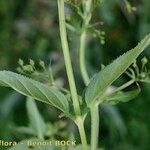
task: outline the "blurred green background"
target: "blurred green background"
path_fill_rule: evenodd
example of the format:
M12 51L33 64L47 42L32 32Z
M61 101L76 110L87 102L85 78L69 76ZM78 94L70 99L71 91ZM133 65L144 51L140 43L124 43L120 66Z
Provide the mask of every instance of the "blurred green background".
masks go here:
M62 85L67 86L67 82L60 42L57 9L57 4L55 0L0 0L0 70L7 70L16 71L18 64L18 59L21 58L27 63L31 57L36 63L40 60L46 61L47 67L51 62L54 66L55 74L55 79ZM99 23L94 28L101 31L105 31L105 44L102 45L99 38L93 38L93 32L92 27L89 32L88 37L86 52L88 70L92 76L96 72L101 69L101 64L106 65L123 53L135 46L146 34L150 32L150 0L132 0L131 4L136 7L136 11L130 12L126 9L126 6L123 0L103 0L103 3L94 10L91 24ZM147 84L141 84L142 91L139 97L127 103L122 103L116 106L104 105L100 107L100 145L107 150L150 150L150 119L149 115L150 111L150 86ZM16 131L18 126L28 126L28 119L25 102L25 97L9 89L3 88L0 87L0 139L20 141L31 136ZM77 85L78 83L79 94L83 90L84 85L80 75L78 59L79 33L73 33L68 30L69 38L74 69ZM43 104L37 103L40 111L45 120L52 123L62 120L58 118L59 112L52 108L50 108ZM80 29L81 19L70 6L66 6L66 11L68 22L71 22L75 27ZM69 128L63 130L64 135L60 137L65 138L73 131L78 139L78 135L75 126L69 121L64 119L63 121L68 123ZM129 79L125 75L115 83L118 85ZM86 122L87 135L90 136L89 129L89 116ZM142 55L145 55L149 60L150 56L150 51L146 50ZM59 133L51 135L56 138L61 135Z

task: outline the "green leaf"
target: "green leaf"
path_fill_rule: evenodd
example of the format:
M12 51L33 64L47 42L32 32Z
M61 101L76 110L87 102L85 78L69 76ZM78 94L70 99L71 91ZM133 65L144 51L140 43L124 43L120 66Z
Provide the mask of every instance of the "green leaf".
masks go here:
M105 91L107 87L111 85L118 77L126 71L126 70L134 61L140 54L143 50L149 46L150 42L150 34L148 34L135 48L129 51L118 58L109 65L106 67L95 76L93 78L89 84L86 90L85 95L85 99L88 106L92 103L95 103L96 99L100 98Z
M44 121L44 120L39 112L35 102L32 98L28 98L26 104L28 115L31 128L34 130L37 135L39 139L43 139L44 137L44 135L46 131L46 125Z
M139 95L140 91L141 90L135 90L127 92L122 92L122 91L112 94L103 101L103 103L114 105L120 102L127 102L133 99Z
M32 79L26 77L19 74L14 73L9 71L0 71L0 85L8 87L10 87L15 90L24 95L40 101L51 105L61 110L66 113L69 112L69 105L67 100L65 96L60 92L52 87L49 87L49 86L36 81Z

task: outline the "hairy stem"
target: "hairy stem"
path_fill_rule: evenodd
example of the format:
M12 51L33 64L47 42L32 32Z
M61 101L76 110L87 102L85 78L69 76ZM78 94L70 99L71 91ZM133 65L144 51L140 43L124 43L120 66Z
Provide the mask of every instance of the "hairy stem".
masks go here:
M91 150L97 150L98 145L98 141L99 129L99 108L97 104L96 107L95 105L92 109L91 107L91 124L92 122L91 127Z
M83 150L88 150L88 146L85 132L84 125L84 118L83 120L80 116L78 119L77 117L77 122L76 122L78 127L81 139L83 148Z
M80 107L79 103L78 98L76 87L75 81L74 78L73 71L71 63L71 60L69 52L69 48L67 39L67 35L65 23L65 19L64 6L64 0L58 0L58 6L59 16L60 32L62 46L64 57L66 69L69 82L70 89L73 101L73 104L76 115L77 116L81 115ZM81 118L79 119L78 119L77 123L81 139L81 140L83 147L84 150L88 150L88 148L86 136L84 126L84 122Z
M80 68L83 80L86 86L87 85L88 85L90 81L90 80L86 67L85 59L85 55L86 43L87 31L91 17L91 10L92 0L86 0L88 1L83 1L83 9L84 11L82 30L80 37L80 47L79 51L80 55ZM98 142L99 126L99 110L97 105L96 105L90 110L91 112L91 150L97 150Z
M67 39L67 35L65 21L64 3L64 0L58 0L58 7L59 17L60 33L61 40L62 46L64 57L66 69L69 82L70 89L72 97L74 109L76 115L80 115L80 107L78 99L77 91L74 77L73 72L71 61L71 57L70 56L68 43Z

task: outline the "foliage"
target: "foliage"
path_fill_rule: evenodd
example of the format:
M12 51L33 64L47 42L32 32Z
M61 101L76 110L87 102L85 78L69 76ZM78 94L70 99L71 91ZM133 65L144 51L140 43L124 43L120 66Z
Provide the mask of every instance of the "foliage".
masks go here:
M60 132L62 131L61 122L62 118L57 117L68 117L72 119L78 127L81 133L84 129L82 128L84 123L86 136L89 144L90 133L86 131L90 129L90 121L94 122L96 120L98 123L98 118L92 120L92 108L96 108L100 103L101 118L100 123L100 140L99 147L104 147L104 149L149 149L149 120L147 114L149 114L148 102L149 94L149 84L144 84L149 82L149 50L144 52L147 56L140 61L136 60L137 56L146 48L149 40L149 35L134 49L124 54L107 66L103 66L100 72L96 73L99 69L101 64L107 64L113 59L122 54L125 49L129 49L137 43L137 39L141 38L149 32L148 24L149 22L147 10L149 4L149 0L144 0L136 3L128 1L99 1L93 1L92 5L88 5L88 2L66 0L67 5L65 7L67 32L68 34L67 39L69 43L71 57L77 90L76 99L78 99L81 112L79 110L78 117L75 111L72 92L68 90L68 86L64 71L64 65L62 55L58 50L61 49L58 37L58 18L56 1L51 2L38 0L37 2L31 1L32 3L15 1L13 5L6 1L2 0L0 11L2 24L0 25L3 32L0 36L1 42L0 60L1 68L8 68L13 71L16 66L17 60L22 57L19 61L18 74L8 71L0 71L0 81L2 85L11 87L24 95L29 96L26 104L27 112L23 119L22 114L25 114L23 97L19 94L14 92L0 102L1 105L0 116L1 114L0 125L4 130L0 130L1 139L13 139L21 141L28 138L45 139L58 138L70 139L68 132L73 131L74 138L80 143L78 132L76 132L76 128L67 119L63 118L67 123L67 127L65 127L65 133ZM7 88L1 88L1 97L10 91ZM37 103L39 107L37 109L34 99L42 100L44 105ZM136 97L136 100L126 103L118 103L128 101ZM79 71L75 66L80 64L82 66ZM78 63L77 57L81 55L81 62ZM84 137L80 134L82 142L85 144ZM143 137L138 141L138 133ZM97 134L93 134L96 138L99 131L95 130ZM91 127L97 129L93 122ZM100 38L92 40L92 36ZM91 114L91 121L89 118L89 111ZM89 61L84 60L86 55ZM135 84L138 89L133 89ZM83 79L81 81L80 71ZM120 77L124 72L127 76L124 75ZM82 149L80 146L75 149ZM27 64L25 60L30 60ZM39 89L45 93L42 94ZM40 62L39 59L45 60ZM127 87L127 91L123 90ZM84 86L83 81L87 86ZM110 79L110 72L112 76ZM54 131L52 134L50 130ZM44 64L50 64L49 66ZM125 84L118 86L123 83Z
M129 51L125 54L121 56L113 62L113 63L106 67L99 73L94 77L88 86L87 90L86 91L85 99L89 105L91 102L90 103L91 99L93 101L96 99L100 99L103 94L108 86L110 86L121 74L125 72L125 71L134 61L137 57L150 43L150 35L147 35L139 45L130 51ZM110 77L110 73L111 71L111 75Z
M50 88L47 86L31 79L25 77L21 75L16 74L8 71L1 71L0 74L0 84L7 87L11 87L22 94L26 96L28 96L43 102L54 106L65 112L67 112L69 111L68 104L67 100L64 95L55 89L54 88Z

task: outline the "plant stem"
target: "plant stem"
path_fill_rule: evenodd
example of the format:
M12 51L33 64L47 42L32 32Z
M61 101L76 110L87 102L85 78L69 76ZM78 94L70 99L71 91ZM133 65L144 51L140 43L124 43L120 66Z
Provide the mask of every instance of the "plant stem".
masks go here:
M86 69L85 56L85 47L86 43L85 45L86 39L86 31L82 32L82 33L80 37L80 51L79 49L80 55L79 53L80 59L80 68L83 80L86 86L87 84L88 86L89 80L90 80Z
M135 80L130 80L130 81L124 84L113 91L113 93L120 91L124 89L129 86L135 82Z
M71 60L69 52L69 48L67 39L67 35L65 23L65 19L64 6L64 0L58 0L58 6L59 16L60 30L60 34L61 38L62 46L64 57L66 69L69 82L69 84L73 101L73 104L76 116L79 117L77 116L81 115L79 101L78 102L78 97L76 87L74 78L73 71L71 63ZM80 117L77 122L78 127L81 139L81 140L83 147L84 150L88 150L88 147L86 137L84 126L84 122Z
M71 57L70 56L68 43L67 39L67 35L65 21L64 3L64 0L58 0L58 6L59 18L60 30L60 34L62 46L64 57L66 69L69 82L70 89L72 97L74 109L76 115L80 115L81 114L80 111L80 106L79 104L77 91L74 77L73 72L71 61Z
M90 81L90 79L86 68L85 57L85 51L86 43L87 31L91 17L91 10L92 0L86 0L88 1L84 1L83 4L84 15L82 28L82 32L80 36L80 50L79 48L80 56L80 68L83 80L86 86L87 85L88 85ZM97 105L95 105L91 108L90 112L91 110L91 150L97 150L98 142L99 126L99 109Z
M83 119L80 117L76 119L78 120L76 121L79 131L82 143L83 149L84 150L88 150L88 146L85 132L84 125L84 119Z
M95 105L92 109L91 107L91 124L92 122L91 127L91 150L97 150L98 145L98 141L99 129L99 108L97 104L96 107Z
M87 72L85 60L85 51L86 43L87 31L91 17L91 8L92 0L86 0L88 1L83 1L83 11L84 9L83 16L83 20L82 31L80 37L80 46L79 51L80 55L79 53L80 59L80 68L83 80L85 84L85 85L89 85L88 84L90 80L90 79Z

